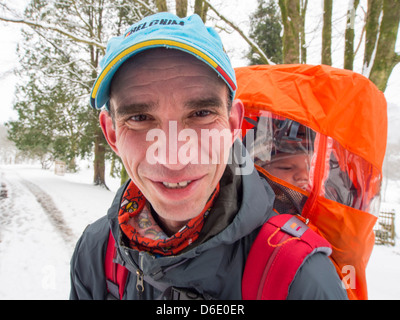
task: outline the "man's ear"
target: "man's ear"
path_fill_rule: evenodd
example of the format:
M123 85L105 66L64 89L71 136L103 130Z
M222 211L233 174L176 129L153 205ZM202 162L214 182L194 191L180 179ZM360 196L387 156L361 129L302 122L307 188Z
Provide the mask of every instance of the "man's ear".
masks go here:
M240 135L241 131L242 124L244 116L244 106L241 100L237 99L235 99L232 103L232 105L229 119L232 135L232 142L236 140L236 138Z
M106 140L115 153L118 155L118 149L116 145L116 134L115 129L112 118L111 117L108 111L102 110L99 116L99 119L100 125Z

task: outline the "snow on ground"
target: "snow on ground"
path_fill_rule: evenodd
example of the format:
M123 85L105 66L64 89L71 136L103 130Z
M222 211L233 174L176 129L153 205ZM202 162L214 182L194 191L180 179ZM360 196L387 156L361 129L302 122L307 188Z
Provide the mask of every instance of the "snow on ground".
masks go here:
M69 262L76 242L85 227L105 214L113 198L119 183L115 178L106 182L111 191L91 185L92 168L83 169L77 174L55 175L52 170L43 170L38 166L0 166L0 299L68 299L70 286L69 281ZM400 248L398 237L396 247L375 246L367 270L370 299L400 299ZM386 205L400 213L400 183L390 182L388 189L393 190L388 196ZM396 229L399 230L400 219L396 219Z
M400 181L395 181L389 180L386 190L385 201L381 205L381 210L386 212L395 211L396 215L395 219L396 243L395 247L378 245L375 246L368 264L366 272L369 292L369 299L384 299L389 300L393 299L400 300Z
M107 209L111 203L114 193L103 188L91 185L92 176L89 170L83 171L79 174L67 174L63 176L56 176L53 171L43 170L39 167L11 166L0 166L0 183L3 193L7 192L6 197L0 198L0 299L69 299L69 262L76 242L82 232L87 225L106 214ZM110 187L116 190L117 186L117 181L110 181ZM61 211L62 217L55 217L50 215L58 215ZM38 201L42 202L48 213Z

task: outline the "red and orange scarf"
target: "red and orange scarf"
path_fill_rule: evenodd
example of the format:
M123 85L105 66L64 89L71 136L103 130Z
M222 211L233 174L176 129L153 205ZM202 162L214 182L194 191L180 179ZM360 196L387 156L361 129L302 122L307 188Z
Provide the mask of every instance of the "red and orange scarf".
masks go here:
M213 203L219 191L219 184L216 188L209 199L201 214L191 220L175 234L170 237L166 235L154 219L144 196L132 181L131 181L126 189L121 202L118 218L121 229L128 238L130 243L130 248L142 251L147 251L153 254L158 254L166 256L174 255L180 252L197 239L207 217L211 209Z

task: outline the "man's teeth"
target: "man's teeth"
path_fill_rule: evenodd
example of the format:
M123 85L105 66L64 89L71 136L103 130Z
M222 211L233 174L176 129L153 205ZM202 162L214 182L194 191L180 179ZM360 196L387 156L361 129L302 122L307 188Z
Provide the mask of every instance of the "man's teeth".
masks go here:
M191 181L180 181L182 182L175 183L171 183L163 182L163 185L168 188L183 188L187 186L187 185L191 183Z

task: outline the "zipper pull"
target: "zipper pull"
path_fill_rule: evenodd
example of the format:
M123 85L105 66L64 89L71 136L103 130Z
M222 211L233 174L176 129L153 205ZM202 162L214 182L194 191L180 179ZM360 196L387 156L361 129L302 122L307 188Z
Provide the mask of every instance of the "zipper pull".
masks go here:
M137 278L136 288L140 295L141 294L142 294L144 290L144 286L143 282L144 276L142 271L138 269L136 270Z

